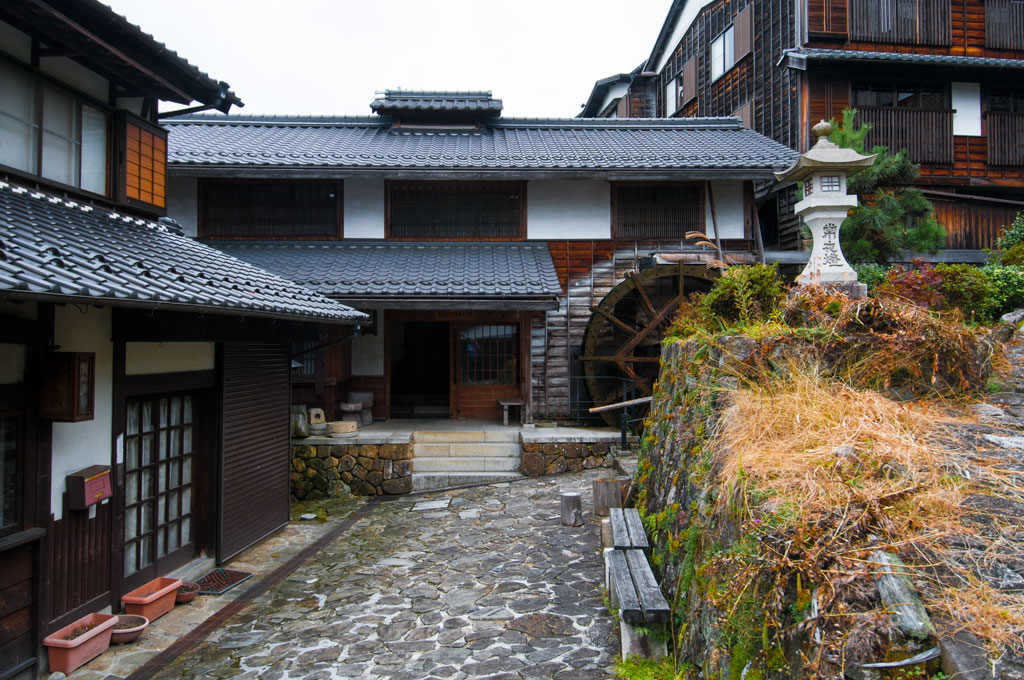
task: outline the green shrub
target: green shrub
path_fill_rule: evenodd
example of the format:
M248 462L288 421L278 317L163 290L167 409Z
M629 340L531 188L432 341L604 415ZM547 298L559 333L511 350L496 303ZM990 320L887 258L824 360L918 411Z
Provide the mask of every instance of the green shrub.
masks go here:
M1009 250L1015 246L1024 244L1024 211L1018 213L1009 226L1004 226L999 237L996 241L997 248L1004 250Z
M783 288L777 274L776 266L754 265L729 268L701 300L702 312L708 316L720 318L729 323L741 322L745 324L766 319L777 307L784 294Z
M858 276L858 281L868 286L869 291L874 289L886 280L886 275L889 270L887 267L874 263L869 263L865 264L860 264L852 265Z
M991 297L995 288L990 278L979 268L966 264L943 264L936 265L935 271L941 278L938 289L945 299L946 306L960 309L966 317L984 319L991 305Z
M1020 266L1024 265L1024 243L1017 243L1006 250L1002 253L999 259L999 263L1005 266Z
M1012 266L988 265L980 269L988 276L992 286L992 290L986 310L990 318L995 319L1008 312L1024 306L1024 267Z

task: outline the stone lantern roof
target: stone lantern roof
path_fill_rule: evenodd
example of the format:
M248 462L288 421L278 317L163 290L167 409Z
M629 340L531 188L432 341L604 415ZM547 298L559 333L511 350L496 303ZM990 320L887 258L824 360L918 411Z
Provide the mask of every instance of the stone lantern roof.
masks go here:
M873 164L876 154L868 156L862 155L852 149L839 147L828 139L833 130L832 124L822 120L811 129L817 137L817 141L812 148L800 156L796 163L785 171L775 174L778 181L803 181L815 173L820 173L832 170L845 172L848 177Z

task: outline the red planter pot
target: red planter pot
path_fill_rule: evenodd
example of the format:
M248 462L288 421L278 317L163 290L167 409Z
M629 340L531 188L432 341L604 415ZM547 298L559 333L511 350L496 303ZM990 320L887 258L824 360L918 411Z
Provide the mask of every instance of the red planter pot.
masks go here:
M183 604L193 601L197 596L201 587L198 583L192 582L185 582L183 581L181 586L178 588L175 600L176 604Z
M114 628L111 632L111 642L114 644L125 644L134 641L142 634L149 624L149 620L142 616L128 615L120 615L117 624L136 624L128 628Z
M48 648L49 666L50 672L59 672L68 674L109 649L112 628L117 621L117 616L113 615L94 613L81 618L46 637L42 643ZM90 625L94 627L70 640L64 639L72 634L76 629Z
M121 601L125 604L126 614L142 616L152 622L174 608L177 589L182 583L180 579L172 579L161 576L122 596Z

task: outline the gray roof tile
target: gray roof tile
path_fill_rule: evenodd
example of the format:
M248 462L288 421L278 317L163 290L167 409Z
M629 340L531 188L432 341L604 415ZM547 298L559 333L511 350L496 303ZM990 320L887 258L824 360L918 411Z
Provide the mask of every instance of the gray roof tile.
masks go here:
M391 119L379 117L353 118L207 115L182 117L165 121L169 131L169 163L179 166L333 167L347 169L561 171L632 171L637 174L673 171L733 170L744 176L759 177L772 170L791 166L798 153L743 126L737 118L645 119L561 119L549 120L507 119L491 123L476 131L413 130L392 129Z
M546 244L513 243L305 242L301 243L261 242L249 243L225 242L212 244L224 252L296 282L321 294L334 297L443 296L485 298L553 298L561 294L561 287Z
M823 61L846 61L914 63L928 65L1017 69L1024 69L1024 60L966 56L866 51L813 48L799 48L786 51L786 55L792 64L797 65L800 60Z
M490 91L471 92L386 90L384 98L377 98L369 106L375 112L385 114L400 112L420 113L425 112L448 113L481 113L495 115L502 111L502 100L493 99Z
M358 321L364 317L360 312L193 240L176 234L158 223L126 216L0 181L0 297L102 302L112 305L188 310L201 309L210 312L308 320Z

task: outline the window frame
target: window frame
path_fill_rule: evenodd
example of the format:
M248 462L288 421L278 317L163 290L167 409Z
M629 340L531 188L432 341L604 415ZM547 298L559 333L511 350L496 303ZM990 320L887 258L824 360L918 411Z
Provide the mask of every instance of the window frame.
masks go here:
M709 70L711 82L715 82L729 72L738 62L735 57L735 24L732 23L720 33L710 42L709 59ZM716 75L715 70L715 54L719 47L721 51L722 65L722 71Z
M115 160L116 156L115 141L117 134L115 119L117 111L106 102L102 102L87 94L73 88L68 84L5 54L0 51L0 63L10 68L22 71L32 80L34 106L32 127L36 171L27 171L0 163L0 172L57 188L112 202L116 201ZM48 87L69 96L74 102L76 132L78 136L77 155L79 187L43 176L43 141L46 133L44 126L44 90ZM100 110L106 118L105 168L104 172L106 193L97 193L81 186L82 152L83 147L81 114L83 104Z
M985 105L986 105L986 112L1005 113L1024 113L1024 85L1011 85L989 85L987 89ZM1004 95L1010 99L1010 106L1009 110L993 109L993 101L994 97L1001 96L1000 93L1009 93Z
M526 240L527 232L527 181L452 180L385 180L385 239L391 241L424 242L509 242ZM395 190L405 187L421 187L425 185L434 185L439 188L450 187L484 187L494 189L504 188L517 190L519 216L516 234L512 237L479 236L447 237L400 236L393 233L392 220L392 197Z
M693 230L707 233L706 216L707 197L705 183L698 181L659 182L633 181L611 182L610 198L611 202L611 237L613 241L685 241L685 231L681 234L670 236L651 235L633 236L624 236L619 234L620 229L618 212L620 206L619 193L622 188L661 187L668 188L689 188L696 189L698 196L699 213L696 221L699 226Z
M344 181L340 179L311 178L307 179L273 178L200 178L197 188L197 212L196 227L197 239L205 241L331 241L344 239ZM331 236L319 235L297 236L241 236L209 235L207 227L207 187L214 185L252 185L255 184L276 184L280 185L311 184L335 185L335 202L336 228Z
M951 109L952 103L952 96L949 84L942 81L914 80L881 80L862 79L850 81L850 100L851 108L883 109L901 109L919 111L943 111ZM887 106L868 104L870 105L860 105L855 101L858 85L867 85L878 91L882 91L880 86L888 86L892 103ZM925 108L921 106L922 86L934 86L942 92L943 101L941 108ZM916 106L899 106L899 92L914 88L918 102ZM862 87L858 89L864 90L868 88Z

